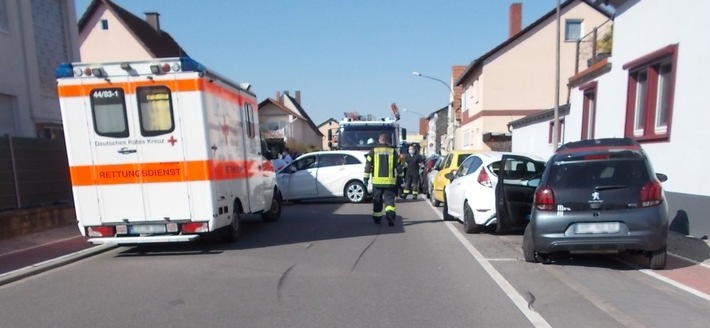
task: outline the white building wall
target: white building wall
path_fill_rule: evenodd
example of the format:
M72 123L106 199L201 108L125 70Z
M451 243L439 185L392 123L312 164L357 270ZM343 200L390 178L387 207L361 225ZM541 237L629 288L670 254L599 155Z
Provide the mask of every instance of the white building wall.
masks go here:
M671 44L678 44L678 58L675 76L676 80L670 142L647 143L641 144L651 158L655 170L666 174L670 177L663 187L668 191L709 196L710 191L707 187L710 182L710 175L699 174L692 163L705 163L710 161L710 152L697 151L702 142L710 139L710 132L705 125L710 119L710 113L705 106L708 83L706 77L710 70L706 63L710 55L710 44L704 34L691 31L705 31L706 12L710 12L710 2L703 0L688 0L681 3L662 0L646 0L637 2L632 0L620 7L614 25L613 68L611 72L601 77L598 86L598 112L595 130L597 136L624 136L625 112L628 71L622 70L622 65ZM692 154L692 161L679 160L687 158L688 154Z
M549 158L553 153L551 144L548 143L549 129L549 122L543 122L514 129L513 133L511 151L514 152L525 153L539 156L543 158Z

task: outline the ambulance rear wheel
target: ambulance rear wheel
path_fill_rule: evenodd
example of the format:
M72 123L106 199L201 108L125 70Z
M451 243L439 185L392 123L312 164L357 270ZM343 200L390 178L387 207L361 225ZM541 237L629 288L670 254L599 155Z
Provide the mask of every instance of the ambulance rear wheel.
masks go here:
M282 201L281 196L278 190L274 190L273 197L271 203L271 207L266 211L262 213L262 220L266 222L272 222L276 221L280 218L282 207Z
M224 241L227 242L235 242L238 238L241 231L240 228L241 224L240 223L241 219L240 218L240 209L238 206L234 206L234 211L232 215L232 219L230 225L226 227L226 231Z

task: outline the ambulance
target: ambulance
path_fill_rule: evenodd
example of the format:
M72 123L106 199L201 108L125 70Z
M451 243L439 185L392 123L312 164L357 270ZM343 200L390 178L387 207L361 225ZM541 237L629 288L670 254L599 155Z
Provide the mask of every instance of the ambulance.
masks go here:
M247 84L238 84L213 72L189 57L105 63L63 63L56 70L61 111L75 207L79 230L93 244L125 244L187 242L214 231L229 241L236 241L241 229L240 221L244 214L260 214L263 221L277 221L281 213L281 197L270 160L271 156L260 137L256 97Z

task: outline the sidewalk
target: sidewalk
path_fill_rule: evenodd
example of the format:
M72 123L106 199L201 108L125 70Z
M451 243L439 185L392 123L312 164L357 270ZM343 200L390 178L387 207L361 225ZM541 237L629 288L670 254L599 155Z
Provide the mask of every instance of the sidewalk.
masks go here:
M74 223L70 225L51 229L36 233L0 240L0 286L74 262L114 248L113 244L96 246L87 242L87 238L82 236Z

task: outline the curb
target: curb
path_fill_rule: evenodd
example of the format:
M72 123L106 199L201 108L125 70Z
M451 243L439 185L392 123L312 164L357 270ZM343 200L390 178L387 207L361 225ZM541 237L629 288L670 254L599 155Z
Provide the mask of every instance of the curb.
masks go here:
M103 245L95 246L79 251L42 262L2 274L0 274L0 287L38 274L72 263L98 254L99 254L118 247L118 245L112 244L105 244Z

